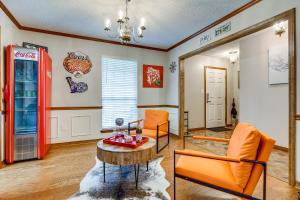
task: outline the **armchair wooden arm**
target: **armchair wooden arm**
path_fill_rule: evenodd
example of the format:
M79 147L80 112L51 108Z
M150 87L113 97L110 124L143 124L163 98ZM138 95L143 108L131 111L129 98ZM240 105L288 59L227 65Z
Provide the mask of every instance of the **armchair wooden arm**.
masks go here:
M163 122L157 125L159 127L165 124L169 123L169 121L164 121L166 122Z
M230 139L226 139L222 138L212 137L198 136L193 136L193 139L198 140L205 140L209 141L222 142L229 143Z
M219 160L231 162L237 162L235 163L245 162L255 164L259 164L263 166L264 167L266 167L267 163L262 161L256 160L252 160L241 158L237 158L225 156L223 156L212 154L205 153L201 152L182 150L174 150L174 154L190 156L196 157L200 157L205 158Z
M242 161L238 158L236 158L230 157L222 156L211 154L200 152L194 152L194 151L192 152L184 150L175 150L174 153L180 155L184 155L188 156L199 157L211 159L220 160L224 161L240 163Z
M141 119L127 123L130 124L137 123L143 121L145 119Z
M128 123L128 132L130 133L131 128L130 125L136 123L143 121L145 119L138 119L140 120L133 121Z
M159 140L159 131L161 130L159 130L161 126L167 124L168 128L167 126L167 133L168 141L166 145L162 147L162 149L166 147L169 143L170 131L170 122L169 120L164 122L163 122L157 125L156 133L157 147L157 153L159 152L159 148L158 144Z

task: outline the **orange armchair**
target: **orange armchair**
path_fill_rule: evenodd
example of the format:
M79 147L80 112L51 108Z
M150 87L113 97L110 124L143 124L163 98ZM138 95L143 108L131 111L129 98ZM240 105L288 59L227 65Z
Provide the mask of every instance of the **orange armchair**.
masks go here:
M259 199L251 196L263 171L263 199L266 200L266 178L267 162L272 151L275 141L266 135L261 133L253 126L247 124L239 123L235 129L230 140L225 139L194 136L193 139L208 140L218 142L224 142L229 143L227 154L227 156L220 156L187 149L174 151L174 200L176 197L176 177L181 178L196 183L218 190L238 196L245 199ZM176 164L176 155L180 156Z
M132 122L128 123L128 130L130 130L131 123L132 124L137 123L143 121L144 121L144 126L142 130L143 135L156 139L156 143L157 153L158 153L163 149L168 146L169 142L169 135L170 135L169 131L170 123L169 118L169 114L167 111L159 110L145 110L145 118ZM159 139L163 137L167 137L167 143L161 148L159 148Z

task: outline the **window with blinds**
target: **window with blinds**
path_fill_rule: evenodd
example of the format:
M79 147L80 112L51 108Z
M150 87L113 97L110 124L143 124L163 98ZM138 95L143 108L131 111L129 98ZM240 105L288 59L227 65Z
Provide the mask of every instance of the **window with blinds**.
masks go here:
M106 57L103 57L102 60L102 120L102 128L111 128L115 126L115 118L124 118L124 125L128 125L128 122L137 120L137 62L130 60L124 60Z

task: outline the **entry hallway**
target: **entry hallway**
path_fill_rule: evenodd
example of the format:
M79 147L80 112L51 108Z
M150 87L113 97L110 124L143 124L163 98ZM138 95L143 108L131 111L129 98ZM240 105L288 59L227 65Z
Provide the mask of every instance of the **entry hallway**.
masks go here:
M95 165L96 146L97 140L91 141L60 144L52 145L51 150L44 160L39 160L26 162L22 162L11 165L4 168L0 171L0 200L9 199L31 200L34 199L67 199L78 191L80 182L89 170ZM197 199L210 200L229 200L238 198L224 193L185 181L181 179L176 179L177 189L177 200L193 200ZM267 199L274 200L292 200L297 199L297 190L279 179L272 176L268 169L267 186ZM182 148L183 143L182 140L173 135L169 146L159 154L165 156L161 164L166 172L166 177L171 184L167 191L173 200L173 150ZM224 147L219 145L213 146L208 142L193 142L187 138L186 145L187 148L214 153L224 153ZM261 180L253 195L256 197L262 197L262 183ZM195 134L211 136L213 132L205 131L200 131ZM220 137L228 137L227 133L218 133ZM272 158L268 164L272 171Z

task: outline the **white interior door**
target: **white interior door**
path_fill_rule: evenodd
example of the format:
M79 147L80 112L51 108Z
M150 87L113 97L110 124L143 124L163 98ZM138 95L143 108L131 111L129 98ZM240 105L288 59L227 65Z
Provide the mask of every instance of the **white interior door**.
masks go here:
M206 68L206 100L205 98L206 104L206 128L220 127L225 126L225 103L226 93L225 95L226 87L226 69L208 68Z

